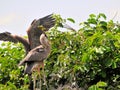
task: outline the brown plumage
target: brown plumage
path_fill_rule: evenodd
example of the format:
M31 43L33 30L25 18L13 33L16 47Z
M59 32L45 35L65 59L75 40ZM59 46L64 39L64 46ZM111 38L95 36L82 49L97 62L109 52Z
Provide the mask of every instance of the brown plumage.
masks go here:
M25 71L26 74L32 74L30 73L34 70L33 69L37 68L40 69L39 66L41 66L41 63L43 67L43 61L47 58L50 53L50 44L46 36L44 35L46 34L41 34L40 39L41 45L38 46L30 51L27 55L19 64L19 66L25 64L23 63L27 63L27 65Z
M4 41L8 41L16 43L19 42L23 44L25 48L26 52L26 54L27 56L25 58L28 56L29 55L27 55L29 51L32 52L32 49L34 49L33 51L38 48L39 48L39 46L42 47L40 46L41 44L41 43L39 39L41 34L44 33L46 32L44 31L47 31L52 27L55 25L55 18L52 17L52 14L49 15L44 17L37 20L35 19L31 24L28 30L27 31L28 36L28 40L25 39L17 35L12 35L12 34L8 32L0 33L0 40ZM24 61L26 62L26 66L25 73L32 73L30 72L34 69L32 68L37 66L36 65L40 67L42 64L42 66L44 65L42 60L41 59L41 57L37 57L39 58L35 59L36 61L33 60L33 62L30 58L31 61ZM31 74L29 74L30 80L30 84L29 89L32 90L33 90L33 86L31 78ZM40 50L42 53L41 49L42 50L42 48L37 50ZM37 52L36 50L35 52ZM41 61L39 61L40 59Z
M17 35L12 35L11 33L7 32L2 32L4 33L0 33L0 40L4 41L8 41L12 42L17 43L19 42L23 44L24 48L25 48L26 54L30 51L30 47L29 42L26 38L25 40L24 38Z
M47 57L47 54L48 52L49 54L49 49L47 49L48 51L44 51L46 50L46 47L45 48L46 44L45 46L43 42L43 45L41 45L42 43L41 41L45 42L43 41L45 40L39 40L41 35L42 34L46 32L44 31L47 31L52 27L55 25L55 20L56 19L52 18L52 14L49 15L44 17L37 20L34 20L31 24L28 30L27 31L28 36L28 40L25 39L17 35L12 35L11 33L7 32L0 33L0 40L4 41L8 41L16 43L19 42L23 44L25 48L26 52L26 56L27 55L24 60L20 62L26 62L27 66L26 70L25 71L26 73L30 71L27 71L32 69L32 68L35 64L39 64L39 67L41 62L39 61L41 60L43 64L43 60ZM29 59L27 62L27 58L29 57ZM34 60L32 59L31 58L31 57L35 59ZM46 40L47 39L43 38L44 39ZM45 56L44 53L45 53L46 53ZM31 68L31 69L28 68L32 67ZM43 35L41 36L43 37ZM43 56L41 55L43 54ZM41 53L42 51L42 54Z
M27 31L28 36L28 40L23 38L23 37L17 35L13 35L9 32L6 32L0 33L0 40L3 41L8 41L16 43L20 42L21 43L24 45L26 52L26 54L32 49L40 45L41 43L40 44L39 39L40 35L46 31L47 31L52 27L55 25L55 20L56 19L52 18L52 14L48 15L44 17L37 20L35 19L31 24L28 30Z
M28 37L30 44L30 48L32 49L40 45L41 43L40 44L39 39L40 35L46 31L50 30L49 29L55 25L55 18L52 18L52 14L49 15L44 17L37 20L34 20L31 24L28 30L27 31Z

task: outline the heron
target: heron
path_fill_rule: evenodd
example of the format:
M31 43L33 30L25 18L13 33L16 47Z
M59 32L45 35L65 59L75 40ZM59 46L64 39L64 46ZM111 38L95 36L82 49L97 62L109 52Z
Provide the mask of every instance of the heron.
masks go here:
M45 34L41 34L40 39L41 45L38 46L30 51L29 52L26 56L18 65L19 66L24 65L22 64L27 63L24 73L27 74L31 75L33 72L34 71L38 71L38 74L40 78L40 83L41 81L40 72L40 68L42 68L44 72L44 61L49 55L51 50L51 46L48 39L47 40L47 36ZM34 84L32 85L34 85L34 89L35 89L36 81L36 76L38 75L35 75L33 80ZM45 74L43 78L43 79L46 86L47 87L45 76ZM40 89L41 87L41 82L40 84Z
M9 32L5 32L1 33L0 31L0 41L9 41L14 43L18 43L18 42L23 44L24 47L26 52L25 56L26 56L25 58L29 56L27 54L31 55L30 54L29 52L34 52L32 51L37 52L37 51L42 52L44 50L45 50L46 47L41 48L43 47L39 45L41 45L40 38L41 34L42 34L49 30L49 29L55 25L56 19L51 16L54 14L49 14L51 15L48 15L42 18L33 20L33 21L27 31L28 39L26 39L18 35L14 35ZM25 61L26 63L25 67L26 67L24 71L25 71L26 75L28 72L28 74L30 80L29 89L33 89L33 83L31 78L31 74L29 74L29 73L33 73L31 72L35 70L34 66L35 67L44 67L44 65L43 61L38 61L42 59L41 58L40 55L36 60L37 62L30 61L29 63L29 61ZM46 37L45 33L44 35L42 35L41 40L42 38L43 37L44 37L45 34ZM43 39L47 40L48 39L43 38ZM44 44L43 46L45 46Z
M45 48L47 45L44 45L45 44L48 42L46 40L48 40L46 35L45 32L49 30L49 29L55 25L55 18L52 17L53 14L49 14L51 15L48 15L44 17L37 20L38 19L33 20L33 21L27 31L28 36L28 40L18 35L14 35L9 32L6 32L0 33L0 40L3 41L8 41L16 43L20 42L21 43L22 43L25 49L27 57L28 59L28 55L29 57L32 53L32 56L35 52L36 53L38 54L34 54L37 55L39 54L37 52L38 49L39 53L41 53L43 49L44 50L46 49L41 48L44 46ZM25 61L29 64L26 66L28 66L32 67L30 66L34 65L34 62L30 61L32 62L27 61L29 62ZM36 57L36 61L37 61L41 60L41 56L40 55L37 59ZM27 70L32 70L27 68L26 67L25 73L30 72ZM41 46L41 44L43 41L43 45L43 46ZM38 62L36 63L40 63L42 62ZM43 57L45 57L44 54ZM33 56L31 57L35 58ZM24 58L25 60L26 58L26 57ZM39 51L40 50L41 50L41 52ZM43 38L44 40L42 40Z

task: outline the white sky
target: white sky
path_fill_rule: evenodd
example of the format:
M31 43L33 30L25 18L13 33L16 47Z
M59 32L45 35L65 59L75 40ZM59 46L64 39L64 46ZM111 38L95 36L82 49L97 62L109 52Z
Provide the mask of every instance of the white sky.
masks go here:
M109 20L113 18L116 13L117 13L116 17L113 19L116 21L120 21L120 0L0 0L0 32L8 31L12 33L12 34L25 35L26 35L26 31L30 24L34 19L37 19L45 16L52 13L60 14L63 18L71 17L72 18L76 21L76 23L75 25L71 25L75 28L76 28L80 22L86 21L90 13L91 14L105 13L108 19Z

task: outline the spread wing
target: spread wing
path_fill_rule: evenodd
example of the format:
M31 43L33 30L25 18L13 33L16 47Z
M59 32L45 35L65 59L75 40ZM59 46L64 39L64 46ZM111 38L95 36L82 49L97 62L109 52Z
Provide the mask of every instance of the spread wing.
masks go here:
M33 24L34 23L35 24L36 22L38 26L41 30L45 31L49 31L48 30L55 25L55 20L56 22L55 18L52 17L53 14L51 14L49 15L44 17L37 20L35 20L31 23Z
M44 17L40 19L38 20L40 20L40 24L44 26L44 27L48 29L54 26L55 24L55 18L52 17L53 14L51 14L49 15Z
M15 38L12 34L11 36L11 33L7 32L2 32L4 33L0 33L0 40L3 41L8 41L16 43L19 41L16 39Z
M0 33L0 40L3 41L8 41L16 43L19 42L23 44L25 48L27 54L30 50L30 47L29 42L25 39L17 35L12 35L11 33L7 32L2 32L4 33Z

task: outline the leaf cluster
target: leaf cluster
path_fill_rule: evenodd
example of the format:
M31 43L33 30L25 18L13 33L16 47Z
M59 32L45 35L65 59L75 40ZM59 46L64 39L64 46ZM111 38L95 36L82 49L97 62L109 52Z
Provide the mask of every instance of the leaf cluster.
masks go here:
M102 13L101 13L97 15L91 14L87 20L87 21L80 23L80 29L75 31L71 31L63 32L58 29L59 23L66 21L59 16L53 16L57 18L57 20L56 25L48 32L47 33L48 37L50 40L52 48L51 49L51 53L47 59L45 61L45 72L47 84L50 89L51 90L59 88L70 90L76 88L78 89L83 88L86 90L116 90L120 89L120 36L120 28L118 23L114 23L112 20L108 21L106 21L106 16ZM28 81L29 83L28 77L23 75L23 68L17 68L17 65L20 60L24 57L24 52L22 44L4 43L0 45L0 87L5 88L11 88L25 90L23 89L28 88ZM74 23L75 23L74 19L70 18L66 19L70 21ZM44 84L41 85L44 86Z

